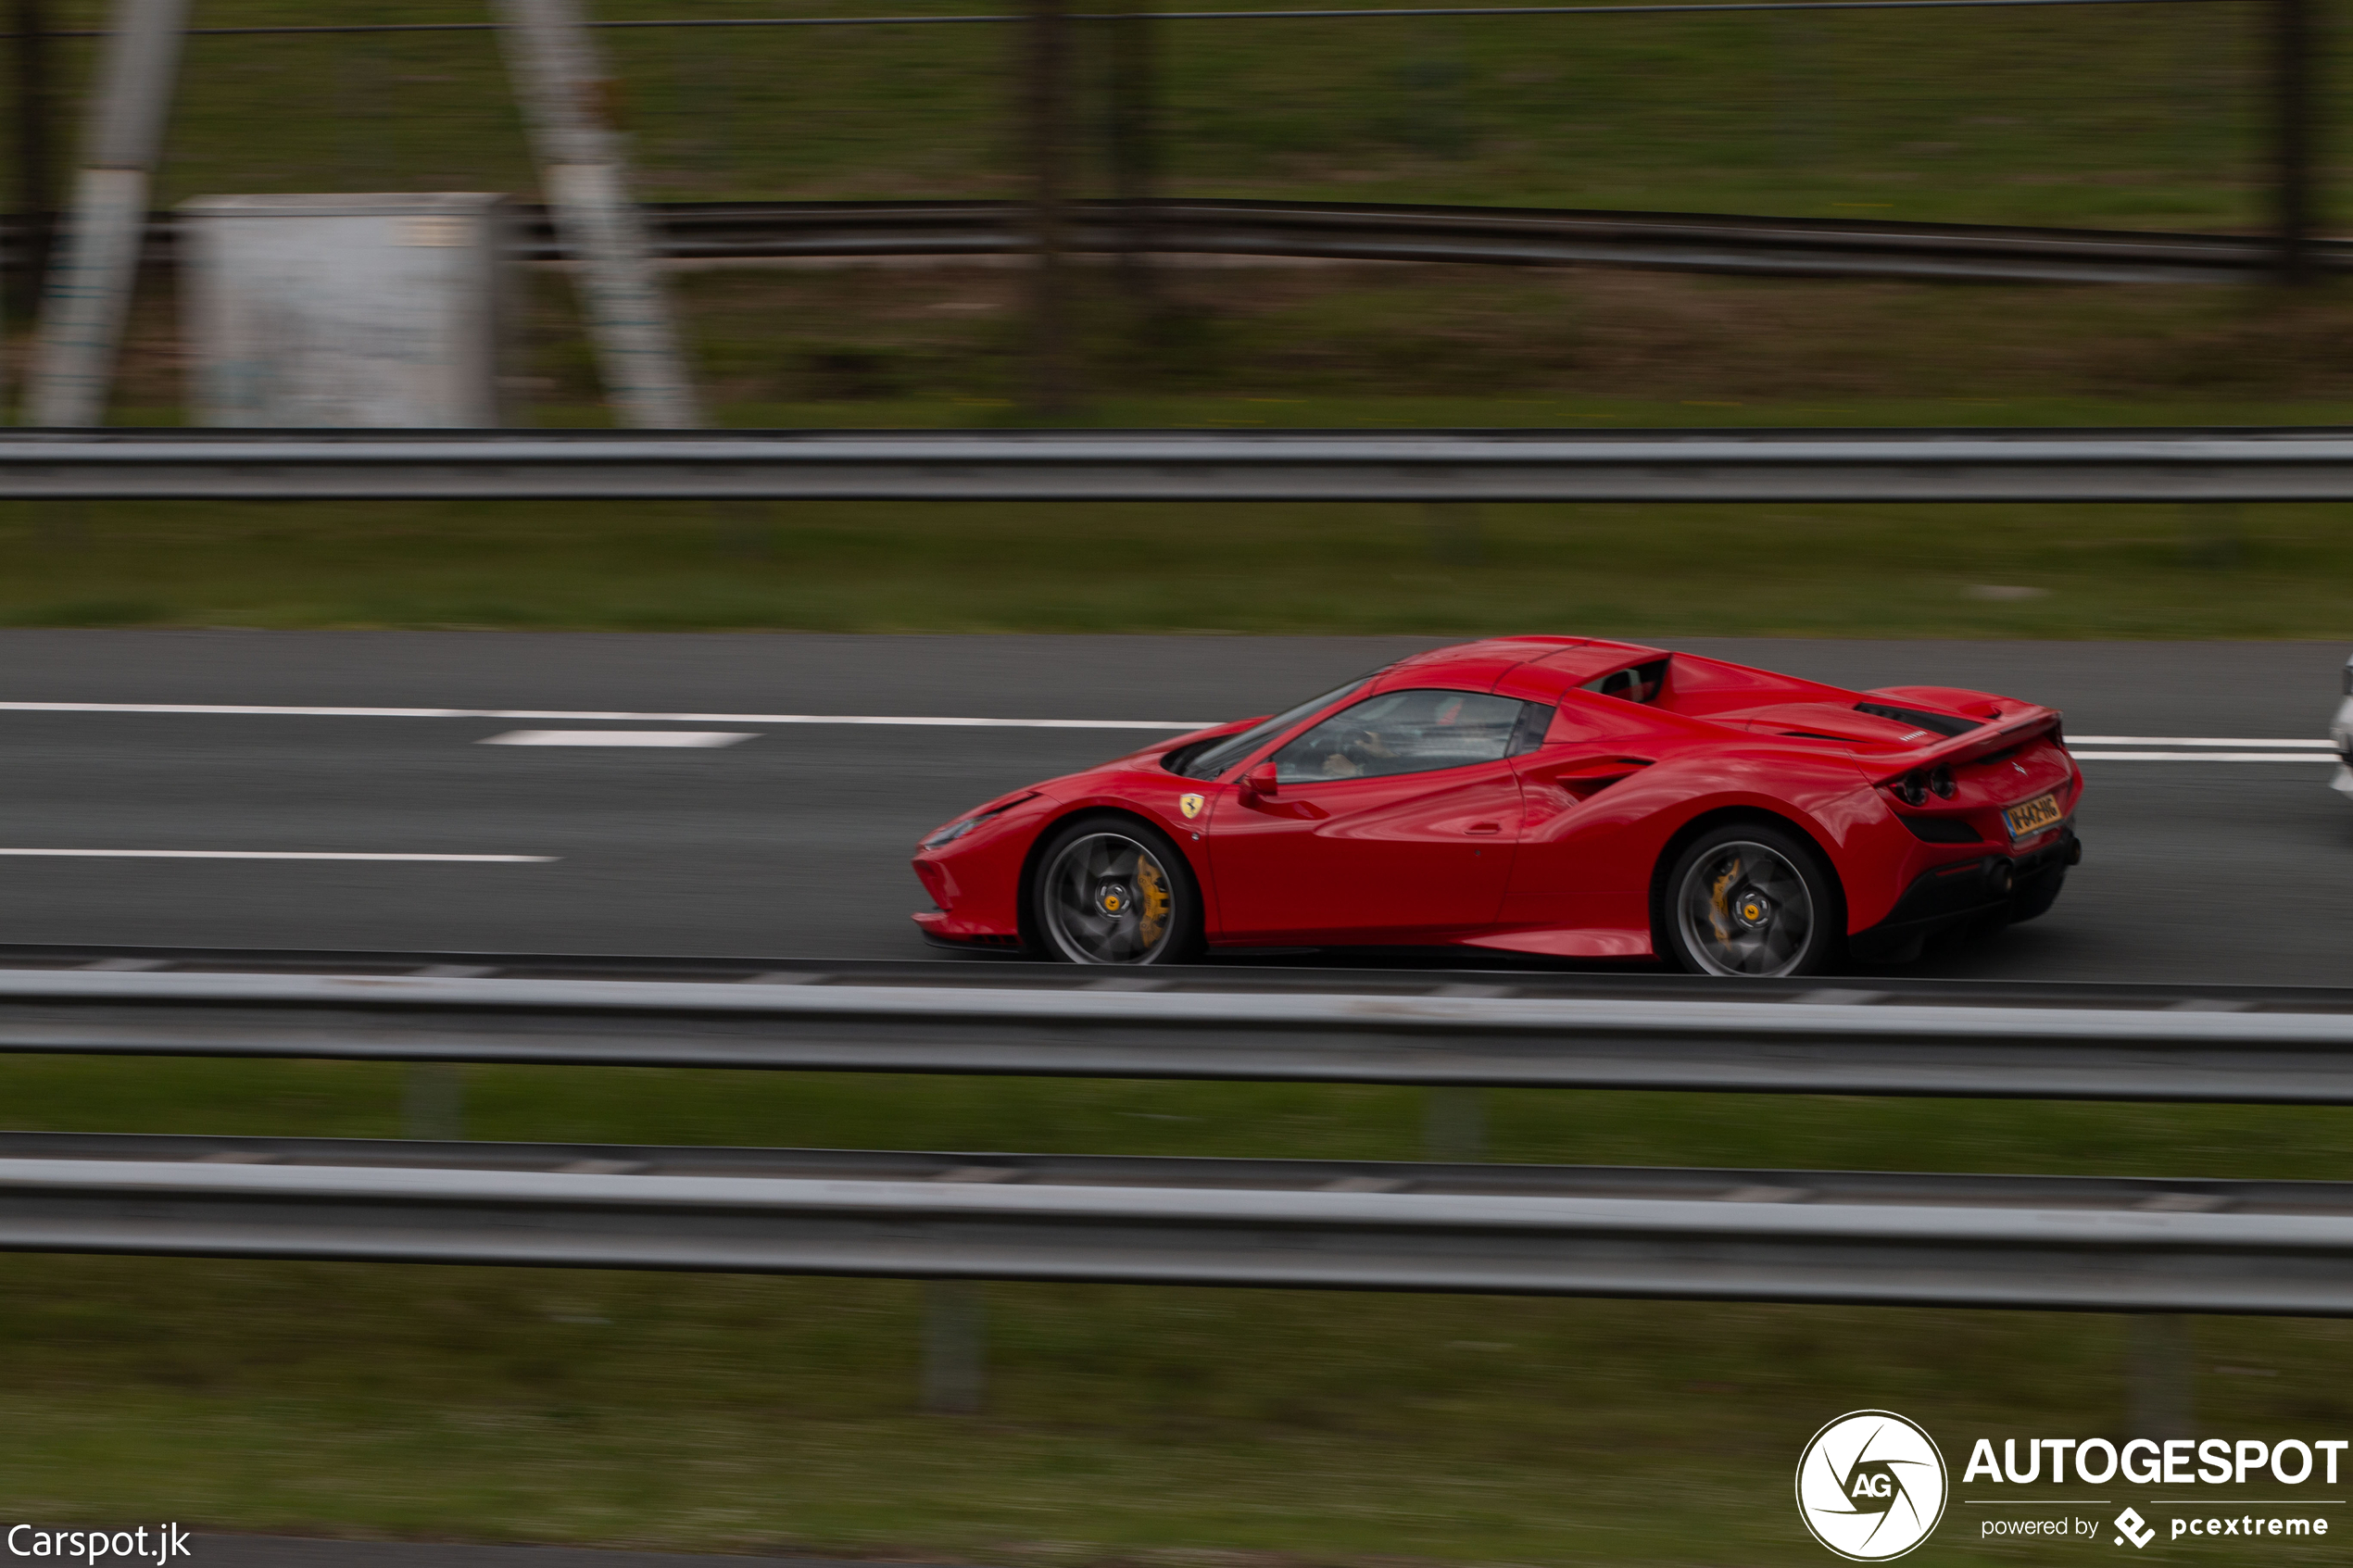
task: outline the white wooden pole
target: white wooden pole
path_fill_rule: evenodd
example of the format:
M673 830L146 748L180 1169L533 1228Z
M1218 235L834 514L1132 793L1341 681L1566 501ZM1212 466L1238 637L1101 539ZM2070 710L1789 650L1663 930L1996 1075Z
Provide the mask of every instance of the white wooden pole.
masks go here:
M84 427L102 422L145 234L152 173L162 145L184 31L188 0L117 0L62 244L51 264L39 312L27 389L27 421L38 427Z
M622 140L610 122L613 82L601 69L578 0L496 0L503 38L556 227L578 267L582 292L604 380L625 424L635 428L692 429L702 421L637 207L631 197Z

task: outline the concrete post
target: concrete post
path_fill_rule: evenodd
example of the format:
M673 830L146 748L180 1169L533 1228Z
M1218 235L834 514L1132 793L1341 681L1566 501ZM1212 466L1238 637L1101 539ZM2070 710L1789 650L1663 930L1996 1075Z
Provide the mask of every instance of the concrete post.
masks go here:
M925 1286L921 1402L925 1412L936 1414L976 1414L983 1409L986 1380L986 1312L981 1283L968 1280L935 1280Z
M1486 1124L1484 1090L1456 1086L1437 1086L1425 1089L1425 1157L1438 1162L1459 1163L1478 1160L1484 1153Z
M430 1141L456 1141L464 1137L464 1082L462 1066L453 1062L419 1062L408 1066L403 1091L403 1136L411 1139Z
M2131 1321L2131 1436L2163 1440L2195 1436L2195 1352L2192 1318L2184 1314L2150 1313L2135 1315Z
M61 249L48 273L35 336L27 393L27 421L44 427L83 427L101 423L143 244L152 174L168 120L189 0L117 0Z
M600 69L578 0L497 0L500 30L556 226L579 269L582 294L606 385L626 426L682 430L703 422L665 296L655 271L641 213L630 194L622 141L613 126L616 82Z

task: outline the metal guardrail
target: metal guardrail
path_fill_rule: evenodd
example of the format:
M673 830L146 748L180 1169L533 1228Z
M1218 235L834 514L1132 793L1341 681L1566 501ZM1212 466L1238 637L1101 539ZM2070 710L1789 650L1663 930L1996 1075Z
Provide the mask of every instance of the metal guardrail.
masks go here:
M769 984L374 975L232 974L23 970L0 972L0 1052L308 1059L886 1073L2208 1102L2353 1104L2353 1010L2337 996L2320 1008L1988 1004L1847 993L1843 1001L1798 991L1779 1001L1272 992L1054 990L927 984Z
M1072 991L1511 997L1526 998L1929 1004L2236 1011L2353 1012L2353 986L1951 978L1879 972L1847 977L1768 978L1701 976L1647 969L1564 968L1549 960L1466 949L1414 956L1381 950L1325 952L1303 963L1297 949L1220 949L1213 960L1144 972L1112 972L985 949L906 959L849 959L809 956L580 953L447 949L280 948L105 944L0 943L0 976L58 972L297 975L332 978L611 980L994 988L1031 993ZM495 717L531 710L424 710Z
M2208 429L2132 431L1664 431L1584 434L1555 432L1239 433L1219 432L658 433L31 432L0 433L0 498L429 499L446 498L702 499L1530 501L2035 501L2325 500L2353 498L2353 433L2337 430Z
M2257 280L2277 270L2280 247L2270 236L1564 209L1219 200L1165 199L1141 205L1102 200L1072 203L1066 218L1067 244L1079 252L1492 265L1581 265L1733 274L1882 277L1934 281L2215 284ZM645 211L658 255L681 260L978 257L1025 255L1033 245L1021 204L992 201L649 203ZM517 207L516 254L542 263L569 258L543 207ZM148 265L170 265L175 255L171 215L150 216L143 253ZM2322 239L2307 246L2313 266L2331 272L2353 270L2353 242ZM14 227L0 222L0 245L14 245Z
M2353 1311L2353 1185L1182 1160L12 1135L0 1139L0 1249L459 1263L1832 1302L1887 1305L2341 1315Z
M2212 283L2256 280L2278 270L2278 244L2270 237L1564 209L1168 199L1142 205L1102 200L1072 204L1067 240L1074 251L1489 265L1579 265L1743 274L1888 277L1933 281L2156 283ZM999 202L663 204L651 214L662 255L674 258L887 257L1021 255L1033 246L1022 206ZM519 238L527 257L552 261L563 254L542 220L526 211ZM2322 241L2310 248L2315 266L2333 270L2353 268L2353 244Z

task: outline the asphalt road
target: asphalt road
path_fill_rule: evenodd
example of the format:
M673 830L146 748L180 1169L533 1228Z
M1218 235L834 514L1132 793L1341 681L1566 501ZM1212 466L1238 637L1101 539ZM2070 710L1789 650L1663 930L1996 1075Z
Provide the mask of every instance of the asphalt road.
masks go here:
M1143 743L1152 731L725 724L754 738L717 748L609 749L478 745L525 723L496 719L0 711L7 786L0 792L0 847L545 856L545 863L0 858L0 942L859 958L925 957L906 916L924 900L905 861L916 836L978 799ZM1403 638L1032 637L14 631L0 633L0 701L520 709L559 710L1209 721L1268 710L1433 640ZM2324 763L2095 762L2080 822L2088 855L2052 915L1991 940L1930 955L1913 972L2030 979L2342 984L2353 924L2353 806L2327 790ZM2318 738L2336 698L2343 647L2315 644L2014 644L1711 639L1677 646L1856 686L1923 683L1980 686L2063 707L2072 734Z

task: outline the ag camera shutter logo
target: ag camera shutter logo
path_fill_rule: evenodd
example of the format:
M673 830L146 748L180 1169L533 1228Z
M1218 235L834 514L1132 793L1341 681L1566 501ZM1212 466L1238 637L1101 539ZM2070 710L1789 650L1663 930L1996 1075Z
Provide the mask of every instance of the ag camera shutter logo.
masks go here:
M1872 1410L1851 1412L1825 1424L1806 1445L1798 1465L1795 1488L1799 1515L1817 1540L1834 1554L1853 1562L1878 1562L1900 1557L1928 1538L1943 1516L1948 1498L1947 1472L1940 1451L1927 1431L1895 1412Z

